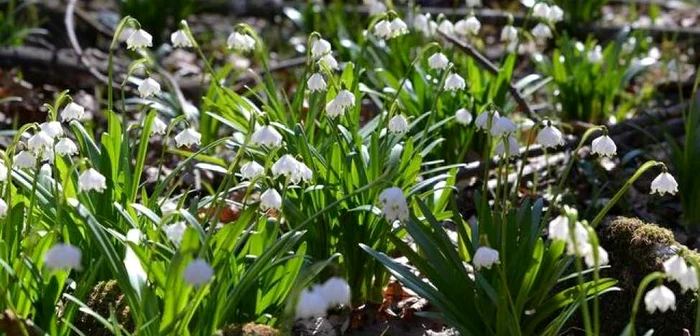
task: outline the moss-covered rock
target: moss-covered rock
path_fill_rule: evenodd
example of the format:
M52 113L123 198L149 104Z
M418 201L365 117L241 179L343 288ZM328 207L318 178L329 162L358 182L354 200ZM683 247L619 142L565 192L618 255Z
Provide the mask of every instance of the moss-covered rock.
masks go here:
M88 307L101 316L108 319L113 309L119 323L128 331L134 330L134 326L130 314L130 309L127 305L124 296L115 280L98 282L88 295L86 303ZM78 329L87 335L95 336L106 335L113 335L103 324L96 320L93 316L79 312L74 324Z
M231 325L227 326L222 329L217 331L215 335L220 336L278 336L281 334L277 330L271 327L270 326L252 323L249 323L244 325Z

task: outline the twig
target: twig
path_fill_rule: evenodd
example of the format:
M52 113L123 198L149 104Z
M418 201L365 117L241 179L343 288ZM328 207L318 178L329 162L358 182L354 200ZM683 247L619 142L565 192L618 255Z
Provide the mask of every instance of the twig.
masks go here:
M499 68L479 52L471 45L465 42L458 40L452 36L439 32L442 36L461 50L470 56L485 69L494 75L497 76L500 72ZM530 118L536 121L540 121L540 118L527 103L517 88L510 82L508 83L509 91L514 99L521 107L528 116Z

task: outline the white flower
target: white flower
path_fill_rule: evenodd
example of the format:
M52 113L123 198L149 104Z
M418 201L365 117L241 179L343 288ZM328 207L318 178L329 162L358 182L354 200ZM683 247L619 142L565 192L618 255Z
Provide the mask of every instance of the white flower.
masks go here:
M234 32L230 34L227 40L227 44L229 48L242 52L247 52L251 51L255 49L256 42L254 38L247 34L243 34L238 32Z
M624 42L621 49L623 53L628 54L633 52L636 47L637 43L637 41L635 37L631 37L625 42Z
M317 288L316 288L315 292L322 296L325 300L329 307L333 307L341 305L349 305L351 300L351 291L350 287L347 282L343 279L338 277L334 277L329 279L323 284Z
M409 218L409 211L406 199L401 188L395 187L391 187L384 190L380 193L379 198L385 218L389 221L392 222L396 220L404 221Z
M5 164L4 161L0 161L0 181L6 181L8 176L8 169Z
M598 154L602 156L607 156L611 157L615 155L617 148L613 140L607 135L604 135L597 138L592 141L591 150L591 154Z
M264 146L271 148L275 148L281 146L282 142L282 136L273 126L269 125L265 125L256 130L251 137L251 142L254 144Z
M271 171L275 177L283 175L289 178L298 170L299 162L293 156L289 154L285 154L272 165Z
M675 296L671 290L663 285L660 285L646 293L644 300L646 308L649 313L654 313L657 309L661 312L666 312L669 308L675 311Z
M296 318L301 319L311 318L318 317L322 317L326 315L328 306L328 303L323 296L319 293L315 291L308 290L304 290L300 295L300 297L296 307Z
M549 19L550 12L550 8L546 3L540 2L536 4L535 4L532 11L532 15L537 18L545 19Z
M603 266L608 264L609 262L609 258L608 254L606 250L600 246L598 246L598 266ZM593 249L591 249L588 253L584 255L584 261L588 267L595 267L595 257L593 253Z
M422 33L426 36L433 36L435 33L437 28L437 24L435 21L431 20L429 14L418 14L415 18L413 24L414 28L418 31Z
M303 181L306 182L310 181L313 176L313 173L310 168L303 163L304 162L299 162L298 169L296 173L291 176L291 182L295 184L297 184Z
M493 118L492 125L490 130L491 136L498 137L503 135L510 134L516 131L517 127L509 118L505 117Z
M53 138L55 138L63 135L63 129L61 125L58 121L53 121L49 122L45 122L41 124L40 125L40 129L48 135Z
M152 124L151 130L151 134L159 134L164 135L167 129L168 125L159 118L155 117Z
M325 110L327 115L331 118L335 118L343 114L345 110L341 105L338 100L339 99L335 98L328 102Z
M390 24L391 32L391 37L396 37L407 34L408 32L408 27L402 19L398 18L393 19Z
M600 45L596 45L593 50L589 51L588 55L588 59L590 63L598 64L602 62L603 60L602 48Z
M567 247L567 254L571 255L584 256L584 257L590 253L592 253L592 245L590 244L589 233L585 226L580 222L576 222L574 225L574 229L573 234L569 229L568 235L566 239Z
M35 154L53 150L54 139L45 132L43 131L39 131L32 136L27 142L27 146L30 151Z
M494 150L495 154L502 157L506 157L520 154L520 148L518 143L516 139L512 136L504 137L500 138ZM506 152L504 145L505 140L508 142L508 147Z
M458 123L464 125L469 125L471 122L473 118L471 114L468 110L464 108L459 108L455 113L455 118Z
M82 254L80 249L72 245L68 244L58 243L51 247L44 255L44 264L51 270L69 270L73 269L77 270L81 270L81 256Z
M499 252L497 250L484 246L480 246L477 250L473 258L473 263L476 270L479 270L483 268L490 269L495 264L500 264L499 256Z
M486 130L489 126L489 121L491 124L500 117L498 112L496 111L493 112L493 117L491 117L492 112L488 111L485 111L480 114L476 117L475 124L479 130L480 129Z
M683 293L688 290L697 291L698 287L699 287L698 278L697 272L695 268L691 266L683 275L681 279L678 281L682 288Z
M530 8L535 5L535 0L520 0L520 3L525 6L525 7Z
M354 94L347 90L341 90L337 95L335 99L341 107L346 108L350 108L355 106L355 98Z
M455 25L455 33L466 36L469 35L477 35L481 27L480 21L474 16L471 16L465 20L458 21Z
M447 68L449 64L449 60L446 55L440 52L437 52L429 57L428 60L428 64L431 69L436 70L443 70Z
M445 19L439 23L437 30L447 35L451 35L453 34L455 29L453 24L450 20L446 19Z
M552 5L549 9L549 14L547 19L552 22L554 23L562 21L564 17L564 12L560 7L556 5Z
M549 223L548 230L548 238L552 240L567 240L569 237L569 220L566 216L560 215L554 219Z
M537 142L541 145L546 148L559 146L564 145L565 142L562 133L555 127L548 125L539 131L537 138Z
M466 0L466 6L471 8L481 6L482 4L481 0Z
M445 81L444 88L446 91L450 91L455 92L459 90L462 90L466 88L466 83L464 79L459 75L455 73L450 73L446 79Z
M70 139L66 137L60 140L55 146L55 150L58 155L73 155L78 153L78 149L76 144Z
M374 27L374 35L382 39L390 39L392 36L392 29L391 25L388 21L384 20L381 20L375 24Z
M131 285L140 298L142 286L147 282L147 274L144 269L139 258L130 246L127 245L123 262L128 274L129 280ZM138 245L143 235L139 229L130 229L126 235L126 241L131 242Z
M268 189L260 196L261 206L263 210L273 209L276 210L280 210L282 206L282 196L278 193L276 189L272 188Z
M661 172L651 183L651 194L657 193L662 196L667 193L674 195L678 192L678 184L672 175L666 172Z
M193 145L199 145L201 141L201 134L191 127L185 129L175 136L174 139L176 142L177 147L183 147L181 146L190 147Z
M323 56L322 56L318 62L321 65L333 70L338 70L339 66L337 61L332 54L327 54Z
M88 192L92 190L102 193L106 188L106 178L96 170L90 167L89 169L80 174L78 181L79 191L84 191Z
M369 7L369 12L370 16L373 16L378 14L383 13L387 10L387 8L385 4L378 0L364 0L363 3Z
M251 180L261 175L264 171L264 167L254 161L249 161L249 162L245 164L240 168L240 172L243 179L246 179Z
M36 158L33 154L28 151L22 151L13 157L13 165L18 168L31 168L35 166L36 164Z
M187 228L187 226L184 221L180 221L166 226L164 229L166 236L175 246L179 247L182 241L182 239Z
M323 77L320 73L315 73L308 79L307 84L308 89L312 92L321 91L325 91L327 87L327 85Z
M138 90L141 98L147 98L159 94L161 90L161 87L159 83L150 77L149 77L144 80L138 85Z
M75 103L71 102L72 103L67 104L65 108L61 111L61 119L65 122L73 120L78 120L82 118L85 112L84 107Z
M198 258L191 261L186 267L183 273L183 280L188 284L194 286L200 286L206 284L212 280L214 273L214 271L210 265L204 260L200 258Z
M320 38L316 40L315 40L312 46L311 50L311 54L313 58L317 58L325 55L330 53L331 51L331 45L327 40Z
M533 28L531 33L536 39L541 40L545 40L549 38L552 38L553 36L551 29L547 25L543 23L539 23Z
M152 37L149 33L142 29L138 29L133 32L126 40L127 46L128 49L133 50L141 48L152 47Z
M685 260L681 256L675 255L663 262L664 271L669 279L681 282L680 281L688 270Z
M409 125L407 119L401 114L397 114L397 115L391 118L389 122L388 127L389 131L396 134L401 134L406 133L409 129Z
M502 42L510 42L517 41L518 39L518 29L511 25L506 25L502 30L501 32L500 39Z
M0 199L0 218L4 218L6 215L8 207L7 203L2 199Z
M193 47L193 43L192 42L189 38L185 31L181 30L177 30L171 34L171 42L174 48L186 48Z

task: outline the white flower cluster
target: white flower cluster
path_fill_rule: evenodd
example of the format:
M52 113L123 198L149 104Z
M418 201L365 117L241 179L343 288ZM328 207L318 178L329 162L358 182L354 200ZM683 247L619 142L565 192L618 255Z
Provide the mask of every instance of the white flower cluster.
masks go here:
M338 277L334 277L329 279L324 283L318 286L315 286L302 292L296 307L296 318L303 319L326 316L327 310L343 305L350 305L351 295L350 287L346 281Z
M289 154L285 154L272 165L271 170L275 177L284 176L293 184L297 184L301 182L308 182L313 176L313 172L304 163L297 160Z
M688 290L697 291L699 286L698 276L696 268L692 266L688 266L684 258L678 255L674 255L663 263L664 273L669 280L678 282L681 287L682 293ZM660 285L647 292L644 298L645 305L647 310L650 314L656 311L664 312L670 309L675 311L676 301L674 293L670 289L663 285Z
M374 25L373 31L374 35L381 39L387 40L398 37L404 35L408 33L408 27L404 21L401 18L397 17L392 20L388 22L388 19L383 19L378 22Z
M595 256L596 251L590 241L589 231L582 222L571 220L568 215L561 215L549 222L548 231L549 239L565 241L567 245L567 254L584 258L584 261L588 267L596 267ZM598 266L606 265L609 261L607 251L598 245L597 250ZM571 213L576 211L565 206L565 213Z
M326 108L326 112L327 116L331 118L335 118L343 115L347 109L352 109L355 105L355 97L353 93L347 90L341 90L332 100L327 103Z
M514 135L517 129L516 124L506 117L501 117L497 111L484 111L476 117L475 124L478 129L487 132L496 139L496 147L493 149L495 154L503 158L520 155L521 149Z

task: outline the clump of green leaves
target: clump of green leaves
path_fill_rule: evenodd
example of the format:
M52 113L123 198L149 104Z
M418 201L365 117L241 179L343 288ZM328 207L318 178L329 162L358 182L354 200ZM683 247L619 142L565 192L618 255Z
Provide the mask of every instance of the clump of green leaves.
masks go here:
M11 46L18 46L22 45L26 37L33 34L42 32L37 28L39 23L39 19L34 5L36 1L16 0L4 0L0 2L0 8L4 8L0 12L0 46L10 47Z
M602 17L602 8L607 4L609 0L553 0L557 5L565 11L565 21L573 27L582 24L589 24L596 21Z
M117 0L122 16L129 16L135 18L140 23L141 28L152 34L156 45L160 42L164 41L166 33L172 32L177 29L179 23L195 12L196 8L196 1L190 0Z

